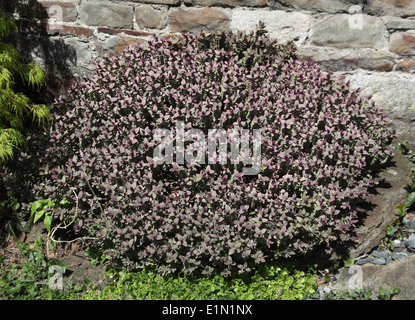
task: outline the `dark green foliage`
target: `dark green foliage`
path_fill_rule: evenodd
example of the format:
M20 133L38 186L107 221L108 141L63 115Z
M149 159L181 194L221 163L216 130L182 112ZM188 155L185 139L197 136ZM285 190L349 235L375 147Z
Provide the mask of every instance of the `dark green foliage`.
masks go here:
M17 76L22 80L24 84L34 89L44 84L45 80L45 76L42 70L36 65L32 63L26 64L17 50L12 44L6 42L7 37L13 32L17 32L17 28L13 21L0 11L0 165L13 158L16 149L25 146L25 129L27 125L25 122L29 119L39 125L43 125L50 120L50 113L48 108L44 105L35 105L22 93L14 91L15 77Z
M25 146L29 130L35 127L41 127L50 121L50 111L46 106L33 104L23 92L15 92L15 85L18 80L30 90L36 90L45 83L45 75L39 67L32 63L25 63L17 49L11 44L7 42L10 35L18 30L15 23L0 10L0 169L0 239L4 232L15 236L26 228L25 213L22 209L22 201L28 201L27 194L32 187L25 185L31 174L26 175L28 169L33 169L33 164L27 164L23 165L12 161L17 151Z

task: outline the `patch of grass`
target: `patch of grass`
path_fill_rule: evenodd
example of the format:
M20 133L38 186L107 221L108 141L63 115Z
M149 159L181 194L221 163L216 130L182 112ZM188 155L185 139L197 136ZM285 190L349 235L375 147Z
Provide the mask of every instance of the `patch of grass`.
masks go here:
M267 266L258 271L251 277L225 278L219 275L209 277L195 278L185 276L177 277L164 277L154 272L146 270L133 273L110 271L109 275L113 281L102 290L89 290L82 299L93 300L131 299L146 300L294 300L309 299L315 295L317 287L316 276L302 271L294 270L288 267Z

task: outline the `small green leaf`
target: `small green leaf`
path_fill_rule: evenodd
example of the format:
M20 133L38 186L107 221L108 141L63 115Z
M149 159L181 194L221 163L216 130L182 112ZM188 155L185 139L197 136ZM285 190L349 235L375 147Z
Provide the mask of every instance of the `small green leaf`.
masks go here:
M52 214L51 212L47 212L45 215L44 222L44 224L48 232L50 232L52 221Z
M68 207L71 203L67 200L62 200L59 202L60 206L64 207Z
M31 216L33 216L33 215L37 210L38 209L44 205L40 202L42 201L36 201L32 204L31 209Z
M31 216L40 208L42 208L43 209L52 207L54 203L52 200L44 199L43 200L39 200L34 202L31 207Z
M405 208L405 206L403 205L399 205L395 207L399 212L399 213L403 213L403 212Z
M119 273L120 277L120 282L122 283L127 280L132 276L130 275L132 274L128 273L122 271Z
M414 192L407 194L406 204L405 202L405 207L410 207L414 202L415 204L415 192Z
M34 218L34 223L35 223L43 216L44 212L44 210L39 210L41 211L37 211Z

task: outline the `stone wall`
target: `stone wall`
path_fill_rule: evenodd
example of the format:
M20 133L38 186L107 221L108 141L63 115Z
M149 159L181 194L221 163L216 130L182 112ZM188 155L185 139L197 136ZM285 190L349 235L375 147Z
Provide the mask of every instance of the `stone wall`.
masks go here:
M271 36L283 41L297 36L300 58L315 60L322 68L350 81L353 87L360 87L363 95L371 95L376 103L393 117L400 133L414 132L415 111L409 109L415 102L415 1L407 0L238 0L66 0L55 1L35 0L0 0L1 7L16 17L20 30L20 37L16 41L29 58L33 59L47 71L50 77L48 90L52 95L60 92L72 79L91 73L94 67L92 63L106 54L116 54L131 44L144 44L153 35L167 35L178 32L197 32L203 29L209 31L228 29L236 31L253 29L261 21L265 22Z

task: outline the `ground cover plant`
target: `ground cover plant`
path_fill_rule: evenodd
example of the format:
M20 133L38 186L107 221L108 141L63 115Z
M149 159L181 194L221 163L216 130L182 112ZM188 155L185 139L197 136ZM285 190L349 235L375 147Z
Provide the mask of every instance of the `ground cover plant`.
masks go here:
M71 221L75 231L87 241L92 248L102 248L109 266L131 270L151 268L163 274L210 275L218 271L221 276L250 273L266 262L305 254L322 244L331 245L342 234L352 231L359 219L358 205L368 194L369 188L375 185L374 174L393 155L389 146L394 136L386 116L369 101L361 98L356 90L324 73L312 62L297 61L293 41L282 45L268 38L264 26L260 25L255 32L234 34L227 31L213 33L187 34L167 39L153 38L146 47L133 47L112 58L105 58L97 64L95 74L72 85L66 98L59 98L55 103L54 126L46 141L36 137L30 143L49 146L44 154L39 147L35 158L41 162L40 178L33 187L38 200L46 199L70 205L47 207L55 222ZM210 129L261 131L260 169L257 175L243 175L244 163L232 161L231 151L223 164L198 161L157 163L153 156L159 142L155 138L156 129L172 129L181 121L185 130L197 129L207 136ZM186 142L188 159L195 159L193 140ZM182 151L178 148L171 157L177 160Z
M311 272L298 271L295 266L266 266L257 271L253 276L226 278L219 275L214 275L209 277L163 276L151 270L143 270L136 272L119 272L112 270L108 274L113 281L103 289L91 287L81 298L85 300L117 300L121 299L136 300L301 300L317 298L317 288L316 275Z
M316 294L316 276L314 272L299 271L295 265L264 266L252 276L227 278L217 275L209 277L163 276L151 270L143 270L136 272L129 272L109 270L106 276L108 284L104 286L94 284L90 279L85 279L82 285L74 283L65 271L68 266L63 263L58 259L46 259L46 246L39 237L31 247L28 243L17 242L0 251L0 300L230 300L299 300L319 297ZM51 286L57 282L52 278L57 276L50 268L58 265L63 271L62 287L56 288Z

